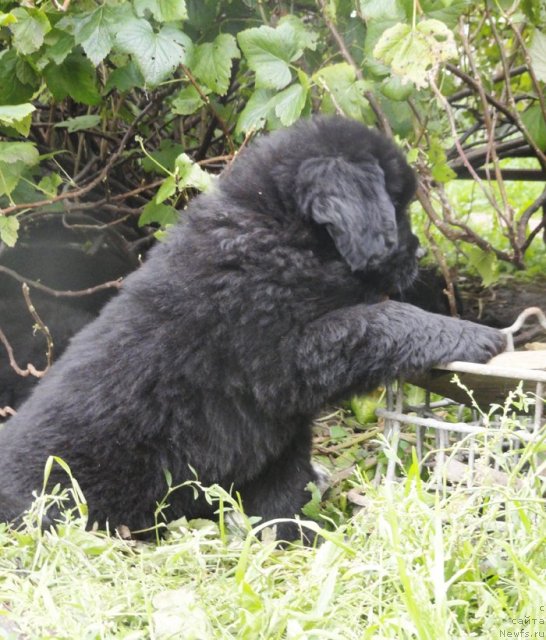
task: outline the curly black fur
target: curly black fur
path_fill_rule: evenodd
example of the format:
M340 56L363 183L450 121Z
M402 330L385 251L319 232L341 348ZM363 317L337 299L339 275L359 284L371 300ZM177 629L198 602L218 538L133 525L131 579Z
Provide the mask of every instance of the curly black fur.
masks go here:
M40 489L47 455L58 455L68 463L88 499L91 522L128 525L133 530L152 525L155 505L166 493L165 469L176 484L193 478L192 468L204 484L216 483L240 492L247 512L267 519L294 516L309 499L305 486L317 478L310 462L311 420L325 404L374 388L383 381L455 359L485 361L504 347L504 337L495 330L430 313L401 302L385 300L385 295L408 287L415 275L417 242L404 211L416 188L414 176L397 147L376 132L343 118L316 118L259 139L224 173L214 193L196 198L189 208L187 222L174 227L167 242L155 247L144 265L128 277L120 294L106 305L98 318L81 331L16 416L0 432L0 518L12 520L31 500L31 491ZM211 508L189 490L179 490L170 497L169 517L211 516ZM298 535L294 526L281 526L279 535L288 538ZM64 475L54 473L50 482L65 482Z

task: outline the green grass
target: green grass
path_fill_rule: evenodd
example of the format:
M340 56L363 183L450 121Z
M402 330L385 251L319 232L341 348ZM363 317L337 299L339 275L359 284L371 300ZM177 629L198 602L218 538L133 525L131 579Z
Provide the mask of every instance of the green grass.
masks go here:
M508 474L507 486L435 488L421 479L410 461L407 476L397 485L374 487L370 480L381 457L378 447L381 430L377 425L359 426L346 413L338 412L319 424L316 445L318 455L334 472L334 488L321 506L327 539L316 549L294 545L284 549L256 539L248 522L242 529L230 530L208 521L176 522L160 545L129 542L85 530L80 519L70 520L55 532L40 533L30 516L27 528L18 532L0 529L0 638L112 639L180 638L185 639L322 639L409 638L432 639L518 637L505 634L521 631L546 633L546 514L540 470L529 471L519 483L491 442L490 456L497 455ZM211 496L230 502L224 493L211 489ZM404 441L411 461L411 434Z

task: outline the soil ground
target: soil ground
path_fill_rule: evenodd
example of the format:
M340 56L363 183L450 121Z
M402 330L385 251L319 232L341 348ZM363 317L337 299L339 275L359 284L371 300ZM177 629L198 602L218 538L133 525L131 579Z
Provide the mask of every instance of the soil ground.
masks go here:
M539 307L546 315L546 275L529 281L524 281L511 277L504 278L498 283L486 289L482 287L479 281L468 278L461 278L457 283L463 304L462 318L500 328L509 327L523 310L529 307ZM546 333L533 318L528 323L520 336L519 342L546 341Z

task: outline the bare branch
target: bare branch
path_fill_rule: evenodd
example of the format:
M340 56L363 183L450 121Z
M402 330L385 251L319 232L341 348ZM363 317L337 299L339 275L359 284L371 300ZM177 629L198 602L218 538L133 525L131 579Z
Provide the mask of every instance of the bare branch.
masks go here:
M138 123L155 105L155 101L150 101L136 117L128 128L119 144L118 148L110 157L108 161L96 177L83 187L62 193L51 199L42 200L30 203L25 203L13 205L0 210L0 215L6 216L21 210L25 210L34 209L68 199L80 197L91 191L95 187L105 178L112 167L123 152L130 137L134 132Z
M37 377L42 377L49 369L52 363L53 349L53 340L49 329L42 320L38 314L30 298L29 288L26 282L22 286L23 296L28 309L34 320L38 328L45 336L47 345L46 358L46 368L42 371L36 370L32 364L28 362L27 367L33 376Z
M61 291L53 289L39 282L23 277L15 271L3 265L0 265L0 273L4 273L17 281L37 289L55 297L78 297L92 294L105 289L112 288L119 289L122 285L122 277L116 280L110 281L91 287L81 290L69 290Z

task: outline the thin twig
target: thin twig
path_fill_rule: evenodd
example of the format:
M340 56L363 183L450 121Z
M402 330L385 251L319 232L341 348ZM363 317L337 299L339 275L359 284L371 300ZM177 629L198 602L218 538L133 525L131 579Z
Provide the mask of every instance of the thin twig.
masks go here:
M0 273L4 273L21 283L26 283L30 286L55 297L78 297L93 294L104 289L113 288L119 289L122 285L122 277L116 280L110 281L91 287L81 290L66 290L62 291L53 289L39 282L23 277L15 271L3 265L0 265Z
M429 84L438 101L442 106L446 113L450 126L452 134L455 140L455 146L463 163L476 183L479 184L490 205L497 210L498 206L489 189L485 186L483 182L475 172L474 168L467 158L465 152L458 139L458 134L454 116L452 110L451 106L438 87L434 78L430 75L429 80Z
M57 9L63 12L66 12L70 6L71 0L65 0L61 5L57 0L53 0L53 3Z
M503 227L504 233L517 254L518 248L513 229L514 212L507 195L500 169L499 159L497 154L495 136L496 118L490 114L487 97L480 75L476 66L471 46L466 36L465 27L461 19L459 23L459 35L473 74L476 79L476 88L481 102L485 128L487 133L486 175L490 187L489 163L492 162L502 203L502 206L497 203L493 190L490 191L492 198L495 202L495 210L498 217L504 223ZM504 67L506 76L508 76L508 68ZM490 20L490 27L494 30L494 26ZM501 42L497 42L499 48L502 48ZM501 50L500 54L504 61L504 55Z
M28 362L27 367L35 377L43 377L51 366L54 346L52 337L48 327L47 327L38 314L30 298L29 287L25 281L22 286L22 291L24 299L30 314L31 314L38 328L45 336L47 345L46 358L46 368L42 371L36 370L32 364Z
M0 341L3 345L6 350L8 357L10 365L17 374L23 377L28 377L32 372L28 369L22 369L17 363L15 359L13 349L2 329L0 327Z
M479 85L476 80L451 63L446 63L446 69L462 80L475 92L479 92ZM488 93L484 92L484 96L485 100L506 116L509 120L515 124L517 124L517 119L513 112ZM470 90L468 93L461 93L455 94L449 98L449 102L455 102L455 96L465 97L471 94Z
M448 301L449 309L451 317L458 317L457 301L455 293L455 289L453 279L443 252L440 249L431 233L429 228L425 228L425 234L446 283L446 287L445 291ZM429 227L431 223L429 218Z

